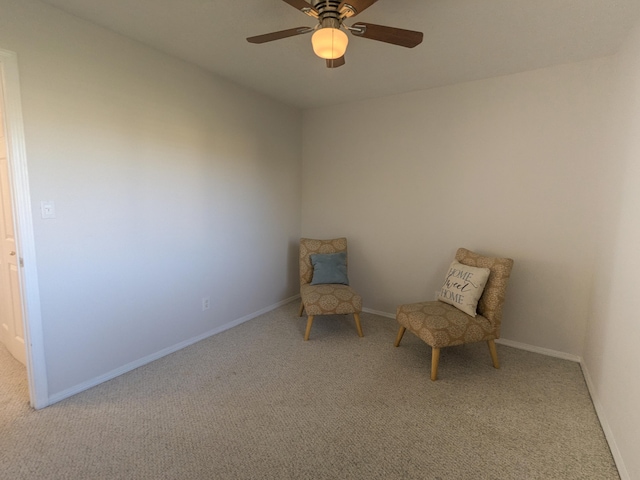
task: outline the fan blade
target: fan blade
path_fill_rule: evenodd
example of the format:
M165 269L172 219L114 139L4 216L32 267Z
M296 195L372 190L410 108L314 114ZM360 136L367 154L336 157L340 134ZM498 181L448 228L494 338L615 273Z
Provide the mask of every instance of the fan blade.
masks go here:
M286 3L301 11L306 14L315 18L318 18L319 15L317 10L310 4L304 0L282 0Z
M327 68L337 68L341 66L345 65L345 59L344 55L336 59L327 59L326 62Z
M423 37L423 33L421 32L402 29L372 24L368 23L359 22L350 27L350 30L354 35L396 45L412 48L422 43Z
M255 36L247 38L248 42L256 44L260 44L289 37L309 33L315 29L308 27L298 27L294 28L262 35Z
M376 0L343 0L337 9L341 13L346 6L347 10L345 16L346 18L352 17L360 13L378 1Z

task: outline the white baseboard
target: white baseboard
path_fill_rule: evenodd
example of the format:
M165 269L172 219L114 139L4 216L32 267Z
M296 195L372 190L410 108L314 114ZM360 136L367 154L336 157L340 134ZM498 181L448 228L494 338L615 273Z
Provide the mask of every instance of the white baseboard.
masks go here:
M496 340L496 343L515 348L541 354L548 356L564 359L580 363L582 359L580 356L541 347L502 338ZM368 313L389 318L395 319L395 314L375 310L368 308L363 308L362 311Z
M585 363L582 360L580 363L585 380L597 415L603 430L619 474L621 480L631 480L631 476L625 466L623 458L618 447L612 430L607 420L604 409L599 399L590 375Z
M580 356L568 353L545 348L527 344L511 340L501 338L496 340L496 343L515 348L554 357L572 361L580 363L582 359Z
M379 311L367 308L363 308L362 310L363 312L385 317L395 319L395 314Z
M498 339L495 343L501 344L515 348L554 357L570 360L576 362L580 362L582 357L570 354L527 344L506 339ZM390 313L367 308L363 308L362 311L368 313L384 317L395 319L397 315Z
M202 334L179 343L125 365L109 372L52 395L48 399L48 405L51 405L74 395L112 379L189 346L214 335L222 332L282 306L300 298L298 294L277 303L208 331Z

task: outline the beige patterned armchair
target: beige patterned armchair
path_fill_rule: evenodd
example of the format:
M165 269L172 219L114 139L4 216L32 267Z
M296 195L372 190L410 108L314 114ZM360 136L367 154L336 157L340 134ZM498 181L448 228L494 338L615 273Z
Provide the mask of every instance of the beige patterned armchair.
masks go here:
M308 341L314 317L320 315L353 314L359 336L363 337L359 314L362 309L362 297L355 292L349 285L337 284L329 284L311 285L313 274L313 267L310 256L314 254L330 254L342 252L347 252L347 238L341 238L326 240L317 240L305 238L300 238L300 255L299 259L301 303L299 313L301 317L306 310L308 317L304 340Z
M441 348L451 346L482 341L487 341L494 368L500 368L494 340L500 337L501 320L506 288L513 264L513 260L507 258L485 257L460 247L456 254L456 261L464 265L490 269L489 277L477 307L477 316L473 317L446 303L439 301L431 301L397 306L396 318L400 326L395 344L398 347L405 331L409 330L432 347L431 380L436 381L440 352Z

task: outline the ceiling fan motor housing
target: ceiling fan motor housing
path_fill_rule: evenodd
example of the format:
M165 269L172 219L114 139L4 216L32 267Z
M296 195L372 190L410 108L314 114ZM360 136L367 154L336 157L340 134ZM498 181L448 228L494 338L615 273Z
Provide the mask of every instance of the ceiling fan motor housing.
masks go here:
M340 28L342 20L339 8L341 1L337 0L313 0L313 6L318 11L319 17L319 22L321 27Z

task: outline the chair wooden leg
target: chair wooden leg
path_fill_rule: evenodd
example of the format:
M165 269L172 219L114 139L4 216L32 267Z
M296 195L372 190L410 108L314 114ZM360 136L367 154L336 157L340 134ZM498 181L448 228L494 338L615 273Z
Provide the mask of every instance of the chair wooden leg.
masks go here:
M406 330L406 328L402 326L400 326L394 345L395 347L399 347L401 340Z
M315 316L309 315L308 318L305 334L304 339L304 341L308 341L312 325L314 317Z
M491 356L494 368L499 369L500 367L499 361L498 359L496 346L494 340L491 340L487 341Z
M438 348L432 347L432 354L431 375L431 380L436 382L437 378L437 373L439 361L440 352L440 348Z
M357 330L359 337L363 337L363 333L361 325L359 313L358 314L357 312L353 314L355 321Z
M302 317L304 310L304 304L301 300L301 302L299 310L299 317Z

